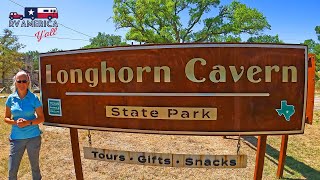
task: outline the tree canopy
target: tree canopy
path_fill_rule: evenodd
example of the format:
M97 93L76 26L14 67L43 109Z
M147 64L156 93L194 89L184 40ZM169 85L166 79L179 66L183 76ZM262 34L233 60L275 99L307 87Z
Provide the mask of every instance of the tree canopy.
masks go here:
M126 43L121 41L121 36L116 35L112 35L99 32L97 36L93 38L90 39L90 44L83 47L84 48L96 48L110 46L115 46L126 45Z
M22 67L23 63L21 60L22 56L22 54L18 52L20 49L24 48L24 45L19 43L17 37L13 35L12 31L8 29L4 29L3 33L4 35L0 37L0 74L3 81L2 82L2 86L6 85L4 80L6 79L8 74L11 73L17 69Z
M319 42L320 40L320 26L316 26L315 29L316 33L318 37Z
M309 53L311 53L315 54L316 58L316 72L319 72L320 70L320 26L316 26L315 29L315 31L318 37L318 42L314 41L316 40L311 39L305 40L303 44L308 45L308 49ZM320 79L319 74L316 73L316 80L319 80Z
M247 40L247 42L252 43L285 43L281 40L280 40L278 35L273 36L271 35L259 35L261 36L251 37Z
M35 70L39 70L39 57L40 53L37 51L29 51L25 53L24 52L24 56L28 56L28 58L30 58L32 60L33 64L33 69Z
M64 51L62 49L54 48L48 51L49 52L55 52Z
M315 54L318 61L320 61L320 26L316 26L315 29L315 31L318 37L318 42L314 41L316 40L310 39L306 40L305 39L304 44L308 45L309 54L310 53L311 53ZM319 63L320 65L320 62ZM320 71L320 68L319 69Z
M239 35L244 33L257 35L265 29L270 29L270 26L262 13L255 9L247 7L245 4L235 1L228 5L219 6L221 0L133 0L114 0L114 4L113 8L114 14L113 19L117 28L130 28L126 35L126 40L134 40L139 42L154 43L212 42L223 41L241 41ZM217 13L213 13L216 7Z

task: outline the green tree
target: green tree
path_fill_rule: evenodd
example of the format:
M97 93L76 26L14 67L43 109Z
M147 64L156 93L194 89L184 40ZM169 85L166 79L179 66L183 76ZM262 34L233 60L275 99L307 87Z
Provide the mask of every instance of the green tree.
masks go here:
M309 54L310 53L315 53L316 49L316 48L318 45L318 43L312 39L307 39L309 40L305 40L303 44L307 45L308 47Z
M35 70L39 70L39 57L40 53L37 51L29 51L25 53L24 52L24 56L26 56L31 59L32 59L33 63L33 69Z
M127 45L126 43L121 41L121 36L115 35L111 35L99 32L97 36L93 38L90 38L90 44L83 47L84 48L96 48L110 46L116 46Z
M24 52L24 56L28 56L26 57L32 59L33 63L33 69L35 70L39 70L39 59L40 53L37 51L29 51L25 53ZM54 48L48 51L49 52L56 52L63 51L63 50L56 48Z
M316 26L315 29L316 33L318 37L318 42L317 42L312 39L305 40L303 44L308 45L308 49L309 53L312 53L316 55L316 72L318 72L320 71L320 26ZM319 74L317 73L316 74L316 79L317 81L320 80Z
M204 42L241 42L242 40L240 36L238 35L217 35L209 37L207 41Z
M220 0L114 0L113 10L114 14L113 19L117 28L130 28L126 35L126 40L134 40L139 42L156 43L212 42L221 41L239 41L239 35L245 33L253 35L260 32L265 29L271 29L264 15L257 10L247 7L245 4L235 1L228 5L220 6ZM216 16L214 9L218 9ZM185 17L187 17L187 21L184 21Z
M63 50L56 48L54 48L52 49L47 52L56 52L63 51Z
M278 35L274 36L270 35L259 35L261 36L250 37L247 41L247 42L252 43L284 43L283 41L279 39Z
M9 74L18 69L22 67L23 63L21 60L22 56L22 54L18 52L20 49L24 48L24 45L19 43L17 37L13 35L13 32L8 29L4 29L4 35L0 37L0 73L2 80L2 86L5 87L6 85L4 80L6 79Z
M319 42L320 40L320 26L316 26L315 29L316 33L318 37Z
M308 45L309 54L310 53L311 53L315 54L317 59L318 64L317 68L319 66L318 70L316 71L320 71L320 26L316 26L315 29L315 31L318 37L318 42L314 41L313 39L309 39L304 41L304 44Z

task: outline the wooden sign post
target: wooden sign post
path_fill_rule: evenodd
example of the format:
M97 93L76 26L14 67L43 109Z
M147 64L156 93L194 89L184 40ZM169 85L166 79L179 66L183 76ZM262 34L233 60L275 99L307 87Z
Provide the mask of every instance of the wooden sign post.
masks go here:
M72 149L74 164L75 171L76 175L76 179L78 180L82 180L84 179L83 176L82 166L80 152L79 144L78 131L76 128L70 128L70 133Z
M314 54L309 54L308 57L308 88L307 99L306 118L306 123L311 125L312 123L313 118L314 102L315 81L316 63L316 59ZM279 179L283 177L283 173L285 162L287 148L288 140L288 135L282 135L281 146L279 156L279 161L278 166L277 175L276 175Z
M209 44L184 44L150 45L79 50L41 54L40 61L42 98L46 121L45 125L124 132L180 135L259 135L259 141L255 176L258 180L262 175L264 155L267 135L292 134L303 134L306 118L308 62L307 53L307 47L303 45L273 44ZM76 143L72 146L77 149Z
M288 140L288 135L282 135L281 145L280 149L278 165L277 175L276 175L278 179L282 178L283 174L283 170L284 168L286 155Z
M254 180L258 180L262 179L263 170L264 164L264 160L265 156L266 148L267 135L260 135L262 136L258 136L257 150L256 155L256 160L254 176Z

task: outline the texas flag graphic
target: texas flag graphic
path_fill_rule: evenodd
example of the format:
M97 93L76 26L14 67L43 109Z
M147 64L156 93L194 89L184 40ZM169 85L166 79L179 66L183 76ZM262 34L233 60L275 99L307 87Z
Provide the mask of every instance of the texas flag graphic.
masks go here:
M25 11L25 17L23 18L29 18L33 20L37 18L38 19L47 19L51 20L53 18L58 18L58 12L56 7L26 7L24 13Z
M38 18L38 8L34 7L26 7L24 13L25 11L25 18L28 18L33 19Z

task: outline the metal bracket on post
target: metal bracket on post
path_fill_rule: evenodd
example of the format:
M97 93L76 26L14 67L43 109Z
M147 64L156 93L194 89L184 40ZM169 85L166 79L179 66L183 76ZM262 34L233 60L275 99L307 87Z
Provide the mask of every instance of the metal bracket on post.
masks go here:
M238 137L237 150L237 155L239 155L240 150L241 146L240 141L240 134Z
M88 129L88 141L89 147L92 147L92 142L90 129Z

